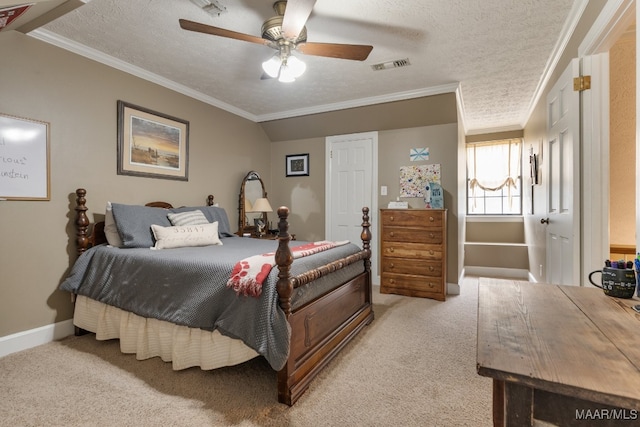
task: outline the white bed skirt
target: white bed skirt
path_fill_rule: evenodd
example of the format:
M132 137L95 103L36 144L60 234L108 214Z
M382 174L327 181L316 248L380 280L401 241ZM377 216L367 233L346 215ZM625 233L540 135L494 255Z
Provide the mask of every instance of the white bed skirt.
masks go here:
M169 322L150 318L144 318L137 315L83 296L77 296L74 315L74 326L96 333L96 340L120 339L120 350L124 353L135 353L138 360L159 357L166 362L172 362L173 370L179 370L197 366L204 370L209 370L239 364L258 356L257 352L246 345L240 340L227 337L216 331L212 332L173 324Z

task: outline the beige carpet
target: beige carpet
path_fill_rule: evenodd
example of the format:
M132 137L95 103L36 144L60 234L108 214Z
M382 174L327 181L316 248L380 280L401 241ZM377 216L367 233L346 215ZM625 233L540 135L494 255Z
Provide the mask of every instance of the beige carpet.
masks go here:
M239 366L211 371L196 368L173 372L170 365L157 358L138 362L134 356L120 353L117 341L97 342L93 335L73 337L0 358L0 426L386 426L491 426L491 380L476 374L476 356L477 279L466 279L461 285L461 295L450 296L446 302L374 293L375 320L318 377L293 408L277 403L276 376L263 359L255 359Z

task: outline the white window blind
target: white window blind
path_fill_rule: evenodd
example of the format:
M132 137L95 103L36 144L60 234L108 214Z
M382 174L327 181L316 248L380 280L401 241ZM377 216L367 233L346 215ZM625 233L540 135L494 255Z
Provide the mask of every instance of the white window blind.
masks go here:
M521 174L522 152L522 142L520 138L468 144L467 149L468 203L468 213L473 214L521 214Z

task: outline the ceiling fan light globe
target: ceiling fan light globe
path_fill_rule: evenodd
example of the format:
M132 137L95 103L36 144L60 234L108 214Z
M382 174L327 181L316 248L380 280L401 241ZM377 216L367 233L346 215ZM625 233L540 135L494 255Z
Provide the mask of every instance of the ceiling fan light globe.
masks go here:
M300 77L306 70L306 65L303 61L292 55L287 59L287 67L292 76L296 78Z
M280 69L279 79L278 77L279 82L287 83L295 81L295 77L292 73L289 66L285 64L284 63Z
M270 77L274 78L278 77L280 69L282 63L278 55L274 55L268 60L262 63L262 67L265 73L269 75Z

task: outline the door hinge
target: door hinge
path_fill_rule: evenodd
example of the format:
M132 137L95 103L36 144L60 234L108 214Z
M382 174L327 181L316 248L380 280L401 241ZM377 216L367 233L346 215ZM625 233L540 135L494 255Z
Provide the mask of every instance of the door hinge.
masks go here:
M574 87L574 91L582 91L587 90L591 88L591 76L580 76L573 79Z

